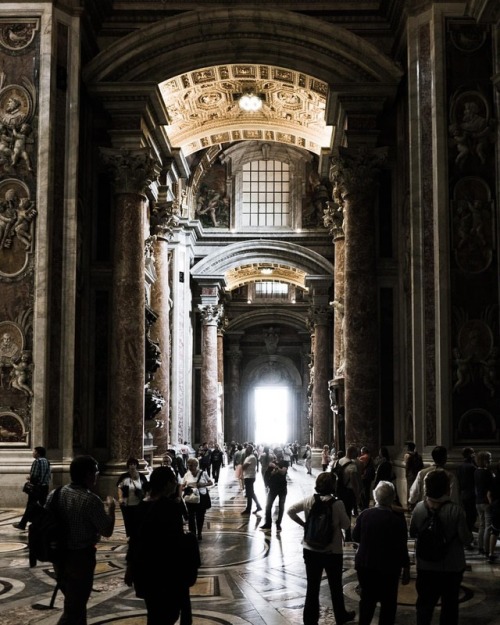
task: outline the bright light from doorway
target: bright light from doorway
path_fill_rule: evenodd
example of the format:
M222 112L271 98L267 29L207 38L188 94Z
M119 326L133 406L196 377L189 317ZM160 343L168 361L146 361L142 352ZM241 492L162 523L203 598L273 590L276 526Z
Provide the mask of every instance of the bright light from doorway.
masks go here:
M288 442L288 418L289 402L288 391L287 387L267 386L255 388L255 442L258 444L262 443L266 444L282 444Z

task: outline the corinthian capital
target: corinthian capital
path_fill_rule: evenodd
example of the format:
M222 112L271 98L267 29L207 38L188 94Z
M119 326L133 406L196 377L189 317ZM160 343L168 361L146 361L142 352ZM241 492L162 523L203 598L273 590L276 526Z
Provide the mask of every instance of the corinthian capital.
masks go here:
M343 206L332 201L328 201L326 209L324 211L324 215L323 219L324 225L329 231L334 241L339 240L344 238L344 215Z
M100 148L101 157L106 167L111 173L116 193L125 193L144 194L147 187L157 180L160 170L158 163L151 155L148 148L133 150L106 148Z
M331 157L330 180L335 186L336 194L343 199L353 195L373 196L374 190L378 183L378 175L381 167L387 157L387 148L370 149L361 147L356 149L338 148L337 152Z
M309 308L308 317L308 323L309 329L313 329L316 325L327 325L331 317L331 309L326 306L313 306Z
M224 313L223 305L198 305L198 307L203 325L218 325Z
M150 230L152 235L160 236L166 239L171 239L173 235L173 228L179 225L180 218L179 220L180 213L178 201L171 201L169 202L154 204L151 212L150 223L151 225Z

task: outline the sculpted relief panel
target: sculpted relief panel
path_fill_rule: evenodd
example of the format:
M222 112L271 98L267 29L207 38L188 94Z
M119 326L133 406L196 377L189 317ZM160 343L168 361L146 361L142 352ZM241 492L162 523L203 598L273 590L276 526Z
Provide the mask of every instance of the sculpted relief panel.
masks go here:
M36 239L36 224L38 212L34 198L36 197L37 91L39 48L39 23L37 19L21 18L15 21L0 18L0 287L0 299L2 306L0 313L0 447L30 445L31 411L33 392L33 348L32 315L34 300L34 251Z

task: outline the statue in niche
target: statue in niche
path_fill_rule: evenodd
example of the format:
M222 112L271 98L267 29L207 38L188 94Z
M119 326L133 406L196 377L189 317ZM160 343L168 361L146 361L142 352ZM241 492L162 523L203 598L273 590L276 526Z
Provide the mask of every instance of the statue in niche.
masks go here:
M343 377L345 369L345 355L344 340L345 318L345 312L344 305L343 301L339 300L335 300L332 304L334 309L336 312L340 321L340 329L339 362L339 366L335 374L336 377Z
M28 383L32 370L31 355L29 351L23 351L20 358L17 362L13 362L12 366L10 383L11 387L20 391L28 396L33 396L33 392Z
M321 179L317 171L312 170L309 176L309 186L310 190L307 205L303 213L303 226L324 226L324 212L328 207L328 203L330 196L329 188L326 181Z
M279 341L279 333L272 327L271 327L263 332L266 349L269 355L276 354L277 349Z

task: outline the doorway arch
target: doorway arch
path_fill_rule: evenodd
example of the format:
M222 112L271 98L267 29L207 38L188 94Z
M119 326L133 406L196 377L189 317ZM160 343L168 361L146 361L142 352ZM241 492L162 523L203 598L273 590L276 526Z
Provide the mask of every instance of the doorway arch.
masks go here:
M302 438L303 422L303 412L301 404L302 376L291 359L284 356L270 354L265 356L260 356L249 362L242 372L241 385L241 411L239 436L240 440L252 440L256 443L281 444ZM286 397L288 405L286 419L288 440L256 440L258 406L256 402L256 395L259 389L263 389L268 397L273 393Z

